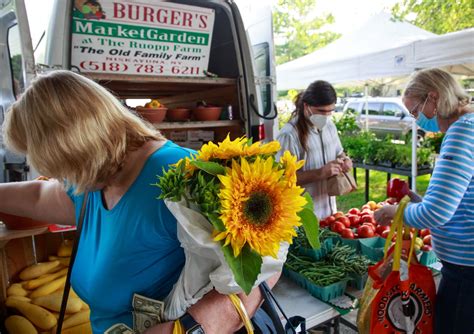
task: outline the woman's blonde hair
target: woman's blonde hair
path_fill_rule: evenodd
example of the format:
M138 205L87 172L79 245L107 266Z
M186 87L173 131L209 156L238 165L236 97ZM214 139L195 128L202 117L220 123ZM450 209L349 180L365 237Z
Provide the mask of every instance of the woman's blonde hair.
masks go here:
M412 75L405 89L404 94L405 97L417 99L421 101L427 98L430 92L437 92L439 96L437 103L437 113L442 118L450 118L459 112L460 107L466 106L470 101L470 97L462 88L456 80L447 72L443 70L435 68L417 71Z
M6 144L13 149L27 155L32 165L42 174L62 180L74 185L78 193L96 185L107 183L122 167L127 152L140 148L147 140L165 140L160 133L131 112L107 90L93 81L73 72L60 70L48 73L37 78L18 100L12 106L5 119L4 129Z

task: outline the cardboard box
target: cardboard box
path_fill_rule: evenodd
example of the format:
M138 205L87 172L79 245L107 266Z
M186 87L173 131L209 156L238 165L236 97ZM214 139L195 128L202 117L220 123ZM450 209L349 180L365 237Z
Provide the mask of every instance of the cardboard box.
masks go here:
M171 131L169 134L169 139L175 142L186 142L187 140L187 131Z
M201 130L188 130L187 136L187 140L192 142L195 141L200 141L200 134Z
M200 133L200 139L204 142L206 143L210 141L214 141L214 131L209 131L201 130Z
M189 130L187 140L191 142L195 142L202 141L206 143L214 140L214 131L196 130Z

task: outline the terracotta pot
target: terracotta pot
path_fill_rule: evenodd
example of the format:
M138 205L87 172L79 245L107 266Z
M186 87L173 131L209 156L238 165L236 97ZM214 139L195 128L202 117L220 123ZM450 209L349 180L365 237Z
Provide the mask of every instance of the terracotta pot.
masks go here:
M30 218L22 217L8 214L0 212L0 220L5 224L8 229L13 230L22 230L35 228L44 227L50 225L50 223L42 222L34 220Z
M151 123L158 123L163 121L166 115L167 110L168 109L163 107L159 108L151 108L137 107L136 109L139 114L145 119Z
M193 109L193 118L198 121L215 121L219 119L222 111L222 107L200 107Z
M189 120L191 114L191 110L187 108L174 108L176 109L171 109L167 111L166 118L170 121L184 121Z

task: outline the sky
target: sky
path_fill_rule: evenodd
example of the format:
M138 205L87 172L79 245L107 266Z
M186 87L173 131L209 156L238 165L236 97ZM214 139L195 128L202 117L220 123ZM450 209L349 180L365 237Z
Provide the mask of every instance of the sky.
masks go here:
M391 8L395 3L402 1L400 0L316 0L314 10L315 15L326 14L332 14L335 18L335 24L326 27L327 29L342 34L347 33L357 28L370 18L369 17L378 13L385 9L389 13ZM259 3L266 3L274 7L278 4L276 0L259 0ZM246 4L255 2L255 0L235 0L237 4L245 5Z

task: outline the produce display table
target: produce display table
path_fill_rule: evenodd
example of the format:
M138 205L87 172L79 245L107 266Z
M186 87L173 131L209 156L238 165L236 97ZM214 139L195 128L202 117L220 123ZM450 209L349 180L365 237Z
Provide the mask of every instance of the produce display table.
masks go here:
M369 201L370 177L370 170L380 171L387 173L387 183L391 178L391 174L395 174L399 175L408 176L409 178L409 185L411 185L411 169L403 169L399 168L387 167L379 165L373 165L361 163L355 163L354 161L353 166L354 179L357 181L357 168L361 168L365 169L365 202ZM425 175L428 174L432 174L433 168L423 168L417 170L417 176Z
M338 311L329 305L310 295L308 291L302 288L286 277L281 276L280 280L272 290L281 306L289 318L296 315L306 318L306 328L308 329L332 321L334 321L335 332L338 333L338 328L341 314ZM281 316L283 323L286 320Z

